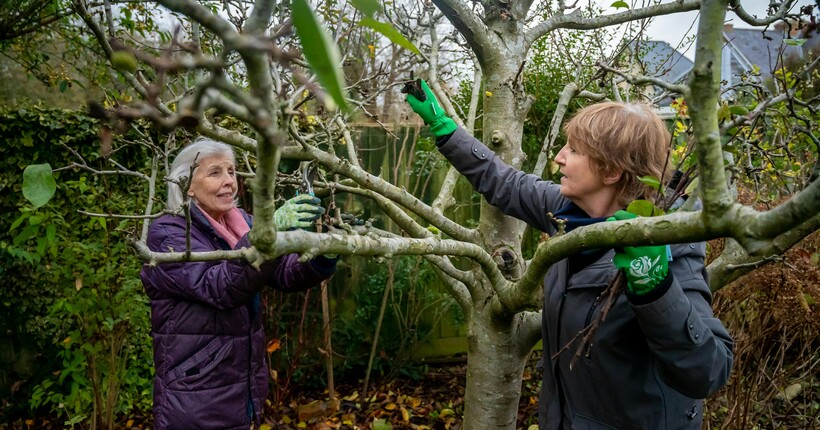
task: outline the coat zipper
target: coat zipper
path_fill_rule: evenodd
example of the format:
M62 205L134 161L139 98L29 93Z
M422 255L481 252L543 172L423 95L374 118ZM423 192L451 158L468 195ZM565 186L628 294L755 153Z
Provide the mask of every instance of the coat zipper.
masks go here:
M584 325L584 327L588 327L591 322L592 317L595 311L601 300L601 298L603 293L602 293L597 296L596 297L588 312Z
M584 326L585 329L590 326L593 315L601 300L603 292L596 297L587 314ZM592 343L590 339L583 347L584 354L583 354L585 358L590 358L591 353Z

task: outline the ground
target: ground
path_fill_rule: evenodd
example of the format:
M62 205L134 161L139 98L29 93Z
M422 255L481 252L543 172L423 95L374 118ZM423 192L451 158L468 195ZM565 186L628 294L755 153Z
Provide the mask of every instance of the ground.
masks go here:
M287 405L270 408L266 424L275 429L371 429L377 430L396 429L436 429L457 430L461 428L463 408L466 364L461 363L451 363L443 365L428 366L420 379L395 379L368 390L368 397L360 395L361 386L342 384L336 389L339 395L338 407L328 399L327 392L313 392L295 393ZM533 368L527 367L518 414L518 428L528 429L532 425L537 425L538 376L533 376Z

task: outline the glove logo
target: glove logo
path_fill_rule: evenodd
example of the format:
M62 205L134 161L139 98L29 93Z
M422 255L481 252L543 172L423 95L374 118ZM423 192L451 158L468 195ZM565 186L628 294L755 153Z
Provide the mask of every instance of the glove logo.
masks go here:
M641 256L634 259L630 262L629 274L633 284L640 285L645 285L655 281L660 274L661 267L657 265L661 256L657 256L653 259L647 256Z

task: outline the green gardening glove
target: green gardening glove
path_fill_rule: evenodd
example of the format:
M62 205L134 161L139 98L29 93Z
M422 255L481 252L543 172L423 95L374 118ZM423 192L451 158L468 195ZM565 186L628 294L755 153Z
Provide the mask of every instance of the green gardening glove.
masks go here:
M654 246L624 247L615 249L614 263L617 268L623 270L626 276L628 290L637 295L647 294L660 284L666 277L668 273L667 247L664 245ZM619 209L612 217L607 218L607 221L619 221L637 218L637 215Z
M407 94L405 98L412 110L420 116L426 125L430 126L431 130L436 137L446 136L453 133L457 128L456 124L446 113L425 81L421 79L416 79L405 83L402 92Z
M274 214L274 220L277 230L283 231L300 228L306 230L312 229L315 221L326 211L319 205L321 201L317 198L308 194L300 194L286 201L281 207L277 208Z

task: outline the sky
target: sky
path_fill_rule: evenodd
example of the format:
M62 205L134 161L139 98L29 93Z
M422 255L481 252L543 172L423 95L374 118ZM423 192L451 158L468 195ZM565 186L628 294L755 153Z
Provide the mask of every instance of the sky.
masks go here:
M651 39L665 41L674 47L678 45L688 34L694 34L697 29L698 11L674 14L654 18L647 30ZM751 14L760 17L765 16L770 0L742 0L743 7ZM731 23L737 28L752 28L740 19L730 11L726 16L727 23ZM798 10L801 6L814 3L814 0L799 0L794 10ZM613 4L617 0L591 0L603 5ZM693 54L690 49L685 55L691 59ZM614 13L617 9L611 8L606 13ZM663 3L667 3L671 0L663 0Z

